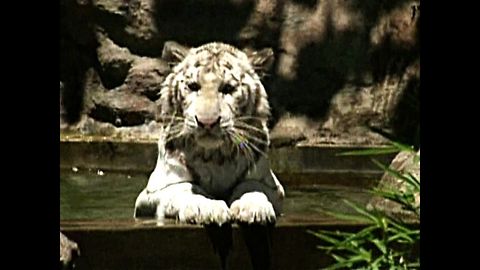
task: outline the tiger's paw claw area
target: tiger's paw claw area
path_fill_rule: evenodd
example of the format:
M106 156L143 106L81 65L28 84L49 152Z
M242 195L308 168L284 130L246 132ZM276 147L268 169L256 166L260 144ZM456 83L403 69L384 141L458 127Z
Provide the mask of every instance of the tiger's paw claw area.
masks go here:
M230 222L230 211L227 205L224 201L219 200L215 200L204 198L196 198L184 201L184 204L179 208L178 217L179 221L185 223L206 225L207 224L216 224L220 225Z
M274 209L272 204L268 200L265 194L258 192L251 192L245 194L239 199L233 202L230 207L230 211L232 216L232 220L240 223L257 224L268 224L275 223L276 217Z

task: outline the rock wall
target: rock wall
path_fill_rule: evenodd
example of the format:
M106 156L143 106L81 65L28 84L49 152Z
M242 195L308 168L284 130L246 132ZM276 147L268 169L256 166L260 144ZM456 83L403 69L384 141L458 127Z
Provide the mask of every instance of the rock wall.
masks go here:
M155 102L160 84L169 72L169 67L160 57L165 41L172 40L191 46L197 46L210 41L220 41L230 43L238 47L272 48L276 56L274 67L264 82L274 111L271 123L273 143L301 143L374 144L386 142L379 133L410 144L418 144L420 68L419 51L419 1L331 0L147 0L60 0L61 14L60 58L61 80L61 127L63 132L91 133L108 135L135 130L140 134L155 129L157 113Z

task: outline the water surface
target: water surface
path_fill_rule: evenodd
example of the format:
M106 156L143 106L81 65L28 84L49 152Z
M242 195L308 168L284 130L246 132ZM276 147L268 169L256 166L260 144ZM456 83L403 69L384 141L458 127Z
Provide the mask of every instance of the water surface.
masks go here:
M76 170L62 170L60 174L60 213L61 221L81 220L85 221L104 220L129 220L134 221L133 214L135 199L148 182L149 173L129 173L80 169ZM336 186L324 186L320 185L315 187L291 189L286 188L286 198L284 204L284 215L280 220L300 221L326 219L331 218L321 210L325 210L347 213L355 212L343 202L344 198L365 205L371 196L363 190L357 188Z

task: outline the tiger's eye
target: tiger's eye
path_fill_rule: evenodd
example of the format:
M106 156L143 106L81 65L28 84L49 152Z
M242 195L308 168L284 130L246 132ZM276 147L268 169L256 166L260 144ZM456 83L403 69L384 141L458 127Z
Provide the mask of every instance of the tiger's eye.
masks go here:
M235 92L235 87L230 84L225 84L221 86L220 91L221 93L226 94L231 94L234 90Z
M188 86L188 87L190 90L195 92L199 90L201 87L198 83L194 82L193 83L189 83Z

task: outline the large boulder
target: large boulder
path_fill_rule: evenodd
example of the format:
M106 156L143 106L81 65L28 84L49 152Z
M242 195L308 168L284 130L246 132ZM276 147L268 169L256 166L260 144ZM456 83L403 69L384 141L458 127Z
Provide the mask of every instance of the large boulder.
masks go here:
M163 60L154 58L142 57L135 60L126 77L122 90L128 92L146 97L152 101L156 101L160 96L161 84L170 71L169 65Z
M102 78L102 82L106 89L111 89L117 87L123 84L134 60L139 57L131 54L128 48L121 47L114 43L104 32L102 28L97 28L97 39L99 44L97 51L98 61L100 65L100 73Z
M367 204L367 209L380 211L400 220L407 221L418 221L420 217L420 191L414 193L414 203L413 205L419 209L418 216L411 211L406 210L398 203L388 199L378 196L373 197ZM411 174L420 181L420 152L402 151L394 158L390 165L390 168L402 174ZM401 193L406 192L412 187L400 179L388 173L386 171L377 187L377 189L386 191L393 190Z
M157 107L154 102L145 97L131 94L120 91L113 91L97 92L93 95L94 108L88 113L92 118L111 123L118 127L123 126L132 126L146 124L156 119L157 111Z

